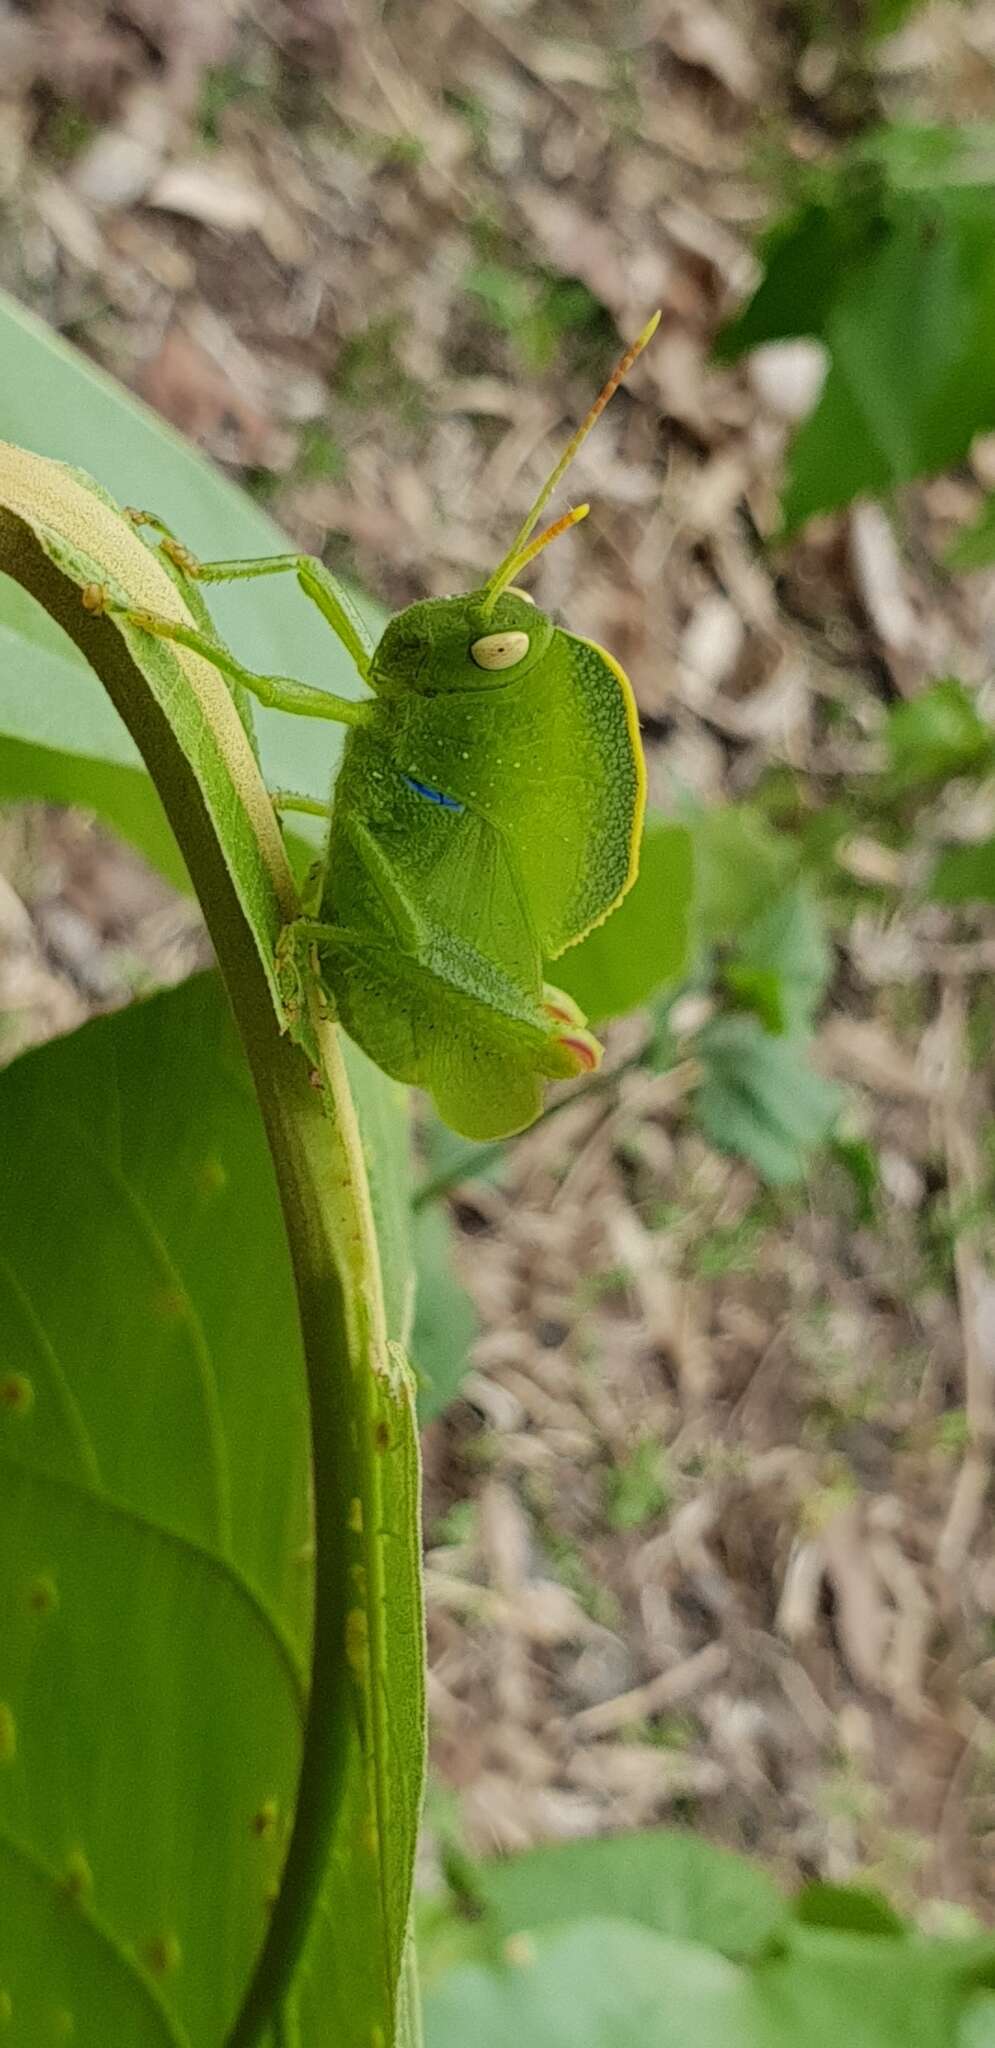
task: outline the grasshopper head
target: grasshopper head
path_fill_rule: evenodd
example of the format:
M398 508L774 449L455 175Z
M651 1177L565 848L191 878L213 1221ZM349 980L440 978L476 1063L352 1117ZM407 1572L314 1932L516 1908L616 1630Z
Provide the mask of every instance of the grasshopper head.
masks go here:
M416 692L423 695L493 689L518 680L540 663L555 633L554 623L521 592L508 589L488 608L484 589L463 596L417 601L390 620L372 659L369 681L380 697Z

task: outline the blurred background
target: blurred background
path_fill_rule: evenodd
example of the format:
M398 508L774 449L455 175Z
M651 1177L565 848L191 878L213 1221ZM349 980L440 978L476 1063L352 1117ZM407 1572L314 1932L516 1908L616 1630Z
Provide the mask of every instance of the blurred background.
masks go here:
M290 535L387 608L482 581L625 341L661 306L660 334L578 460L571 491L593 514L536 565L533 591L572 628L606 643L631 672L644 721L654 805L694 839L699 943L647 1006L609 1026L605 1075L511 1146L471 1151L425 1126L423 1215L438 1275L423 1299L422 1345L449 1365L424 1436L435 1830L477 1852L670 1821L762 1857L779 1878L867 1876L931 1925L995 1908L995 1574L989 1488L995 1355L992 913L978 891L923 886L942 851L984 848L994 827L987 711L995 578L951 573L947 551L995 486L995 406L984 392L956 450L896 456L883 476L834 477L840 447L865 447L859 422L787 446L820 398L826 293L880 187L845 170L881 123L966 125L995 117L995 5L858 8L821 0L172 0L0 2L0 285L146 399L264 503ZM197 914L82 815L24 806L0 816L0 1047L3 1057L204 962ZM835 237L809 262L801 235L787 335L734 362L716 359L715 340L758 285L758 239L822 178ZM881 383L915 377L918 322L954 333L935 279L911 267L856 351ZM985 313L975 354L982 386L995 335ZM787 458L791 537L776 545ZM970 175L987 205L995 152Z

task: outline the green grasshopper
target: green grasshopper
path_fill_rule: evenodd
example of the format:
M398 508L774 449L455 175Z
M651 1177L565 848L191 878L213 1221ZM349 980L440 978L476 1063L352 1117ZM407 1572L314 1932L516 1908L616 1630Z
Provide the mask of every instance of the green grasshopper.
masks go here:
M589 431L658 325L657 313L622 359L546 481L504 558L484 587L463 595L415 602L390 620L375 648L349 599L318 559L295 554L202 564L152 514L130 513L136 523L158 529L160 549L187 586L289 572L321 611L373 694L355 702L287 677L254 674L219 641L201 601L191 627L116 603L102 584L83 593L89 608L121 613L134 625L190 648L266 706L342 722L349 728L331 804L274 792L277 809L325 814L330 830L300 918L281 937L279 962L289 1028L302 1037L303 995L315 974L329 1009L364 1051L391 1076L429 1089L445 1122L469 1138L503 1137L532 1123L541 1110L544 1083L593 1070L602 1052L575 1003L543 979L543 964L579 941L614 910L636 877L645 798L645 773L632 686L610 653L554 624L514 581L549 542L588 513L578 505L532 540L543 509Z

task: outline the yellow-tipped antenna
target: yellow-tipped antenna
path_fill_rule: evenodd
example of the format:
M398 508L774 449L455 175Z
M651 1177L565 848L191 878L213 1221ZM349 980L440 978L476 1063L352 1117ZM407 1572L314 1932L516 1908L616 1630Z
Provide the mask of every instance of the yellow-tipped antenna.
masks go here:
M516 575L542 552L549 543L588 516L591 505L584 503L569 510L544 530L540 536L508 560L506 573L494 594L494 598L515 579Z
M659 309L621 358L606 384L568 444L563 455L544 484L505 557L486 585L484 612L490 612L497 598L516 573L551 540L586 514L586 506L551 526L533 548L525 548L546 505L576 454L617 389L655 332L661 317Z

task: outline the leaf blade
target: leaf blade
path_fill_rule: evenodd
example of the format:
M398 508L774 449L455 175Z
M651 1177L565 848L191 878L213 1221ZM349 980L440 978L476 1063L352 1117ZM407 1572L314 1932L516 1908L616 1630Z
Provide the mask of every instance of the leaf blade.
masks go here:
M611 917L588 934L582 942L557 958L552 972L594 1024L642 1005L661 987L679 977L686 964L690 943L690 922L693 893L692 837L685 826L652 814L646 819L637 880Z
M122 503L144 503L154 477L158 511L193 549L207 557L283 553L288 543L275 524L149 410L12 300L0 292L0 346L5 372L0 397L0 436L97 473ZM135 747L89 672L60 631L0 575L0 625L8 658L0 660L0 730L32 752L14 756L0 766L0 795L31 797L44 787L46 774L119 827L173 878L183 874ZM343 650L290 577L212 590L211 605L225 637L252 667L311 675L342 694L357 694L357 678ZM262 761L269 785L326 797L340 749L340 734L331 723L291 719L263 711L258 718ZM70 669L56 695L54 672L61 663ZM132 787L128 769L146 785L147 797ZM376 606L363 606L374 625L380 625Z
M58 1418L56 1381L23 1351L25 1320L4 1323L0 1374L30 1380L33 1396L22 1409L0 1406L0 1573L10 1626L0 1647L0 1689L17 1731L16 1756L0 1776L0 1814L67 1887L76 1882L133 1960L137 1983L164 2008L180 2038L212 2047L234 2015L264 1925L263 1894L279 1871L300 1756L308 1614L287 1548L305 1543L307 1447L301 1352L288 1276L276 1266L283 1236L261 1130L244 1080L240 1103L232 1101L233 1032L212 977L26 1055L0 1077L0 1111L5 1137L0 1173L4 1273L14 1273L72 1393L91 1458ZM158 1242L219 1363L219 1404L226 1439L237 1442L244 1408L245 1332L224 1301L248 1287L247 1315L259 1312L257 1355L271 1366L256 1389L254 1422L280 1451L281 1481L252 1503L246 1489L226 1537L175 1463L148 1458L149 1377L135 1370L139 1332L152 1345L157 1373L173 1373L172 1304L160 1345L147 1294L163 1270L138 1258L121 1266L140 1316L108 1323L109 1302L94 1316L92 1279L119 1228L123 1180L145 1213L143 1242ZM187 1448L205 1440L204 1392L188 1374L174 1424ZM71 1113L73 1238L52 1202L67 1158L57 1139L59 1103ZM106 2041L104 2011L86 2011L86 1985L75 2001L78 2041ZM160 1130L141 1135L154 1070ZM189 1797L195 1758L210 1759L209 1781ZM0 1977L10 1968L8 1913L0 1931ZM188 1099L192 1044L199 1054L197 1105ZM272 1248L255 1281L246 1248ZM126 1372L108 1374L108 1359L123 1347ZM252 1672L236 1700L230 1672ZM187 1883L191 1867L202 1872L203 1892ZM109 1768L118 1796L106 1797Z

